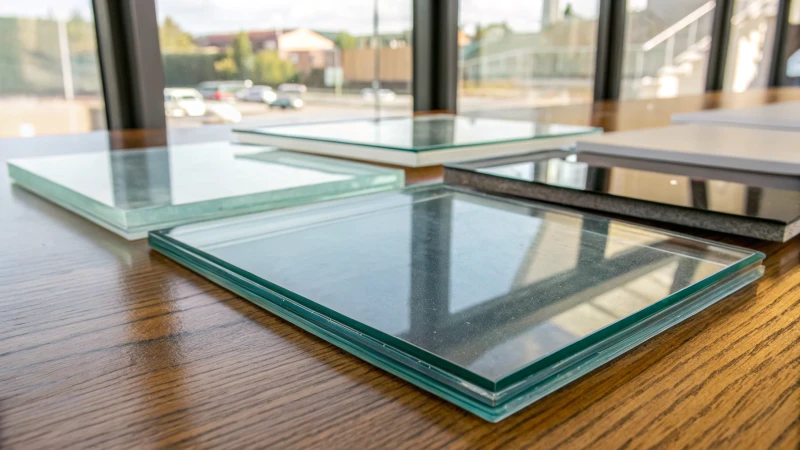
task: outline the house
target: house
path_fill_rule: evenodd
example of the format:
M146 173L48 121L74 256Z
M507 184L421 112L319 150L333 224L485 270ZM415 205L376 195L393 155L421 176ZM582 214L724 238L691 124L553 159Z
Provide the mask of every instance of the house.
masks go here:
M322 69L335 66L336 62L336 49L333 41L312 30L305 28L299 28L288 31L275 30L269 31L253 31L247 32L254 51L267 50L276 50L280 57L291 61L299 73L307 74L316 69ZM201 47L213 47L224 49L233 45L237 33L201 36L196 39L196 44Z

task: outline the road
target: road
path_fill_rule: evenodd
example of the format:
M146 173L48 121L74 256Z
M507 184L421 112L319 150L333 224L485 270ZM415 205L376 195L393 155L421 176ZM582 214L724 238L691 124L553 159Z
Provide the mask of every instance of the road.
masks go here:
M262 103L242 102L229 103L242 114L242 121L234 125L237 127L250 127L297 123L303 123L376 117L376 109L374 104L364 101L360 95L350 94L336 95L332 93L309 92L303 95L305 106L300 110L287 109L289 110L271 109ZM538 96L535 100L528 96L508 96L504 98L477 96L459 96L459 111L467 111L517 108L521 107L544 106L574 102L576 98L571 98L569 93L565 91L562 95ZM380 117L407 116L412 112L412 97L408 95L398 95L394 101L381 103ZM168 118L168 126L173 127L197 127L207 123L205 118L181 117L183 118ZM209 105L221 102L205 101Z

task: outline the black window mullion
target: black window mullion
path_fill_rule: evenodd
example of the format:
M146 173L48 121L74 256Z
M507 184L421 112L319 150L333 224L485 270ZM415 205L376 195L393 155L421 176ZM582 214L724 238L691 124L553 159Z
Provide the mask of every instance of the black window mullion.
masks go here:
M458 67L458 0L413 0L413 48L412 87L414 112L435 111L456 112L457 102Z
M164 112L163 93L165 85L165 77L159 43L155 0L93 0L93 4L100 65L108 126L109 130L152 128L166 128L166 120Z
M712 36L709 53L709 58L706 77L706 86L705 90L709 92L722 90L724 86L724 77L731 30L731 22L734 6L734 0L716 0L712 30Z
M787 79L785 75L787 58L786 51L786 44L791 0L779 0L776 18L774 38L770 66L770 70L768 82L768 87L776 87L784 85Z
M597 50L595 64L594 101L619 100L623 71L624 45L626 15L626 0L601 0L598 21Z

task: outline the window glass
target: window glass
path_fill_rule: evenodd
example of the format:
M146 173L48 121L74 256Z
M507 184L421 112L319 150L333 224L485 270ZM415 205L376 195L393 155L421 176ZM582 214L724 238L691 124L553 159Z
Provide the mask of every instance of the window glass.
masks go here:
M700 94L704 92L713 24L715 4L713 0L685 0L667 1L645 0L628 0L621 98L667 98L682 95Z
M786 29L784 56L786 60L786 71L784 80L784 84L794 86L800 86L800 0L792 0L790 7L787 30Z
M27 0L0 2L0 137L27 136L86 132L106 128L104 105L97 51L97 44L91 2L87 0Z
M241 0L156 0L160 39L167 89L194 90L199 94L195 101L164 102L169 127L195 127L210 123L236 123L239 127L298 122L308 122L382 116L408 115L412 109L411 86L411 0L344 0L336 2L321 2L317 0L296 0L289 2L256 2Z
M541 106L591 102L592 98L597 32L598 0L461 0L459 10L459 72L458 105L459 111L502 108Z
M767 86L771 60L778 0L735 0L731 23L731 31L725 71L724 86L725 90L736 92L742 92L752 88Z

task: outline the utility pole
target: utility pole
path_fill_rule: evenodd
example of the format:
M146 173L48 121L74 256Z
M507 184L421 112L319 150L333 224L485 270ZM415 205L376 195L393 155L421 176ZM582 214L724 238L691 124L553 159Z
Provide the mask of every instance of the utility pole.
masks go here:
M378 92L381 86L380 79L380 52L379 33L378 29L379 25L378 4L378 0L374 0L373 23L373 39L374 61L375 61L374 68L374 78L372 84L375 103L376 119L380 118L380 101Z
M62 77L63 90L65 99L70 101L74 99L74 83L72 75L72 68L69 50L69 45L66 20L62 17L58 17L56 21L57 23L60 58Z

